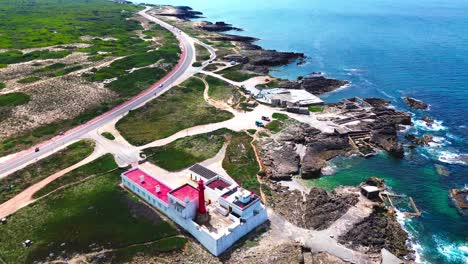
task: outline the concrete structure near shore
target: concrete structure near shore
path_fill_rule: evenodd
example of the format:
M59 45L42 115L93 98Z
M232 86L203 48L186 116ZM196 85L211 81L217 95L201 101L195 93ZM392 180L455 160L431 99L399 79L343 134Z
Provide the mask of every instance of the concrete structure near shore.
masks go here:
M230 247L243 236L268 220L268 216L264 206L261 202L259 196L242 188L235 183L200 165L196 164L187 171L186 183L174 189L170 188L155 175L151 175L139 167L133 168L121 175L123 185L128 189L162 212L196 238L213 255L218 256Z
M293 106L302 107L314 105L323 105L324 103L320 98L302 89L293 89L276 88L272 89L264 89L254 96L258 101L275 106L284 107L289 107Z

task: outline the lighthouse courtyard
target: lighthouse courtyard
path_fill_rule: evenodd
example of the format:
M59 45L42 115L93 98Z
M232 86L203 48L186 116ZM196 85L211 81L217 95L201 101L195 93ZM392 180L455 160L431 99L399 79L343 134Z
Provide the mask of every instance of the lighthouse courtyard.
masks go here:
M141 166L133 168L125 172L121 176L124 187L137 195L151 205L156 208L192 235L213 255L218 256L230 247L238 240L258 226L267 221L268 216L259 196L254 193L244 189L234 182L199 164L195 164L185 171L177 180L178 185L174 188L173 184L165 183L168 179L149 172Z

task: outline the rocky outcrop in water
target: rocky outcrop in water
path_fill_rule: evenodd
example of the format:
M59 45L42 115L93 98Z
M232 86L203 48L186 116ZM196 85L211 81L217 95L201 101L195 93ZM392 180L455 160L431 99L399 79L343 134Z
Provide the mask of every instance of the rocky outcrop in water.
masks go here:
M206 21L202 21L197 27L203 30L211 32L222 32L234 30L235 31L242 31L242 29L235 27L230 24L223 22L216 22L214 23Z
M335 221L345 214L349 208L358 202L358 196L351 193L345 193L328 192L323 189L314 187L308 193L304 195L299 191L295 190L291 191L287 187L283 187L277 184L271 184L270 206L272 206L276 212L284 217L290 222L302 228L322 230L327 228Z
M280 87L284 88L293 89L303 89L313 94L318 95L332 91L349 83L349 81L332 79L321 76L317 76L315 77L305 77L299 80L295 81L284 81L280 82Z
M412 143L416 145L429 145L429 143L433 142L433 136L431 135L425 135L421 137L418 137L413 134L408 134L404 137Z
M410 107L414 109L425 110L428 108L428 105L425 103L419 100L409 97L404 97L403 99L406 104Z
M339 237L339 242L351 248L363 251L366 253L379 254L384 247L393 254L400 258L409 257L412 252L407 246L406 243L408 236L397 221L396 216L393 212L387 209L382 205L376 205L370 215L360 222L352 227L347 233Z
M204 13L198 11L194 11L191 7L185 6L175 6L168 12L164 12L158 13L158 15L165 16L169 16L178 18L182 20L188 20L200 18L203 18L202 14Z

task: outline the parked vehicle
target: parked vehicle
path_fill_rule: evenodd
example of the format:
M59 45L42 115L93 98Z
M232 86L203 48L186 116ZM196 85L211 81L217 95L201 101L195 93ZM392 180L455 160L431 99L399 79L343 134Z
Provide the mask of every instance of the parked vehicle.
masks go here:
M264 127L264 126L263 122L259 121L256 121L255 124L257 127Z
M261 119L265 121L270 121L270 118L266 116L262 116Z
M37 146L35 149L35 152L39 152L40 150Z

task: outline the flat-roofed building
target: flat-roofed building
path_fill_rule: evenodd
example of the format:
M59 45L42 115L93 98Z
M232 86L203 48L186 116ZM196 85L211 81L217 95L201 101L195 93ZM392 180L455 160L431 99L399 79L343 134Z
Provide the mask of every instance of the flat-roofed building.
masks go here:
M186 171L191 176L187 178L188 182L176 188L172 189L162 182L156 175L152 175L140 168L134 168L121 174L123 185L144 200L162 212L196 238L208 251L217 256L226 250L247 233L268 220L267 211L257 195L240 187L235 183L200 165L196 164ZM193 180L197 181L198 187L192 186Z
M314 105L323 105L324 103L320 98L302 89L293 89L276 88L272 89L264 89L259 92L255 97L258 101L272 105L282 107L291 107L293 106L302 107Z

